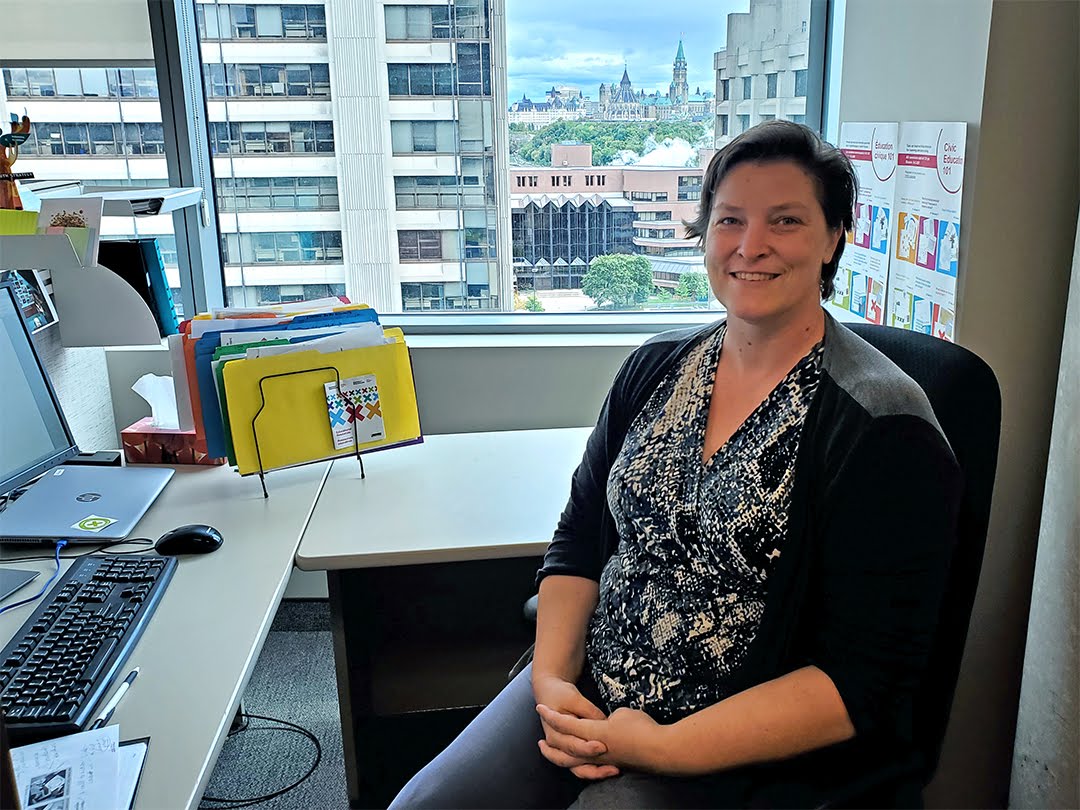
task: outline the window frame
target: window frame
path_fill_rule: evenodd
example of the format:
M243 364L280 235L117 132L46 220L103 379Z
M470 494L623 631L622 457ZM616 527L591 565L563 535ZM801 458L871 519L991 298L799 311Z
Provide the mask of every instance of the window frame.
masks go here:
M498 312L470 314L467 318L437 315L387 313L383 321L398 323L419 334L424 332L461 333L484 331L500 333L575 332L630 332L651 333L670 326L689 325L716 317L716 311L678 313L569 313L565 314L537 313L524 316L507 312ZM825 27L827 6L824 0L811 0L811 12L806 121L809 126L822 129L822 102L826 89L824 68L827 43L831 53L838 43L830 42ZM137 80L126 83L118 74L115 92L116 99L140 98ZM146 67L147 62L125 64L117 59L112 65L123 68ZM23 65L11 61L5 67L41 68L41 63ZM531 177L526 179L530 188L535 188ZM501 302L508 301L509 294L500 296ZM509 255L497 261L513 261ZM316 151L326 151L317 144ZM223 294L225 285L222 278L221 285ZM322 121L331 129L332 123ZM283 30L286 40L289 33ZM497 6L502 0L495 0Z

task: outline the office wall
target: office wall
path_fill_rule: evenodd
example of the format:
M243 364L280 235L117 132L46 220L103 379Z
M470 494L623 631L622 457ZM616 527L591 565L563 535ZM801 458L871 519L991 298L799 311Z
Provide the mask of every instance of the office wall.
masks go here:
M3 43L0 61L41 60L50 62L104 60L113 65L120 61L135 60L153 61L147 5L147 0L35 0L31 2L4 0L2 21Z
M926 798L931 807L1002 807L1006 805L1029 599L1040 512L1077 207L1077 4L1070 2L915 1L900 5L848 0L840 120L961 120L970 123L956 339L984 357L997 373L1003 392L1003 434L988 545L959 685L939 773Z
M66 348L61 345L59 327L53 326L35 335L34 340L38 351L42 358L77 444L83 452L116 448L118 444L117 434L114 428L113 410L104 350L97 348Z
M1010 790L1009 807L1080 808L1080 802L1080 624L1080 474L1080 226L1078 222L1062 357L1058 383L1027 641Z

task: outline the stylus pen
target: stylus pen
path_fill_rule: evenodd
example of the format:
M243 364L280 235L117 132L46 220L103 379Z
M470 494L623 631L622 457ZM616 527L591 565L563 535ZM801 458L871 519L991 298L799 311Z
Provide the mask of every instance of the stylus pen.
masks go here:
M140 672L140 667L135 667L128 675L112 697L107 703L98 717L90 726L88 730L92 730L100 728L106 725L118 705Z

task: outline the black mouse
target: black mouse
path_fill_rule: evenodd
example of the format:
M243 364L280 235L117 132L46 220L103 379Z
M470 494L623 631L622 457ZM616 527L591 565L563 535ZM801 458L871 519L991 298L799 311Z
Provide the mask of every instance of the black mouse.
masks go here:
M201 554L215 551L222 545L223 539L221 534L216 528L203 524L192 524L179 527L164 534L159 538L155 545L156 552L164 556L171 556L189 554Z

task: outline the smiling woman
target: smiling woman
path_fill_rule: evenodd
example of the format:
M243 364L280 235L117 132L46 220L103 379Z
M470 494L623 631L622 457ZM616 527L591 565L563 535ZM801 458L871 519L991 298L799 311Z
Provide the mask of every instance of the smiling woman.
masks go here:
M852 218L856 182L848 158L801 125L777 121L750 129L717 153L705 174L698 217L689 227L703 242L713 292L728 306L727 318L700 328L660 334L633 352L619 371L599 416L541 570L534 659L443 753L410 781L391 807L819 807L858 769L911 760L915 686L923 679L953 539L960 484L958 467L922 388L876 350L826 314L823 307ZM872 498L897 515L919 504L921 529L915 536L899 523L875 526L872 535L851 514Z
M688 233L701 241L714 286L722 280L720 270L768 271L768 264L758 262L776 253L773 262L794 261L801 267L813 266L819 273L818 286L821 300L832 297L834 280L845 242L837 236L853 227L852 201L856 195L857 180L848 159L803 125L773 120L747 131L715 156L706 173L697 217L687 224ZM819 252L817 257L804 255L804 251ZM787 255L794 249L799 256Z

